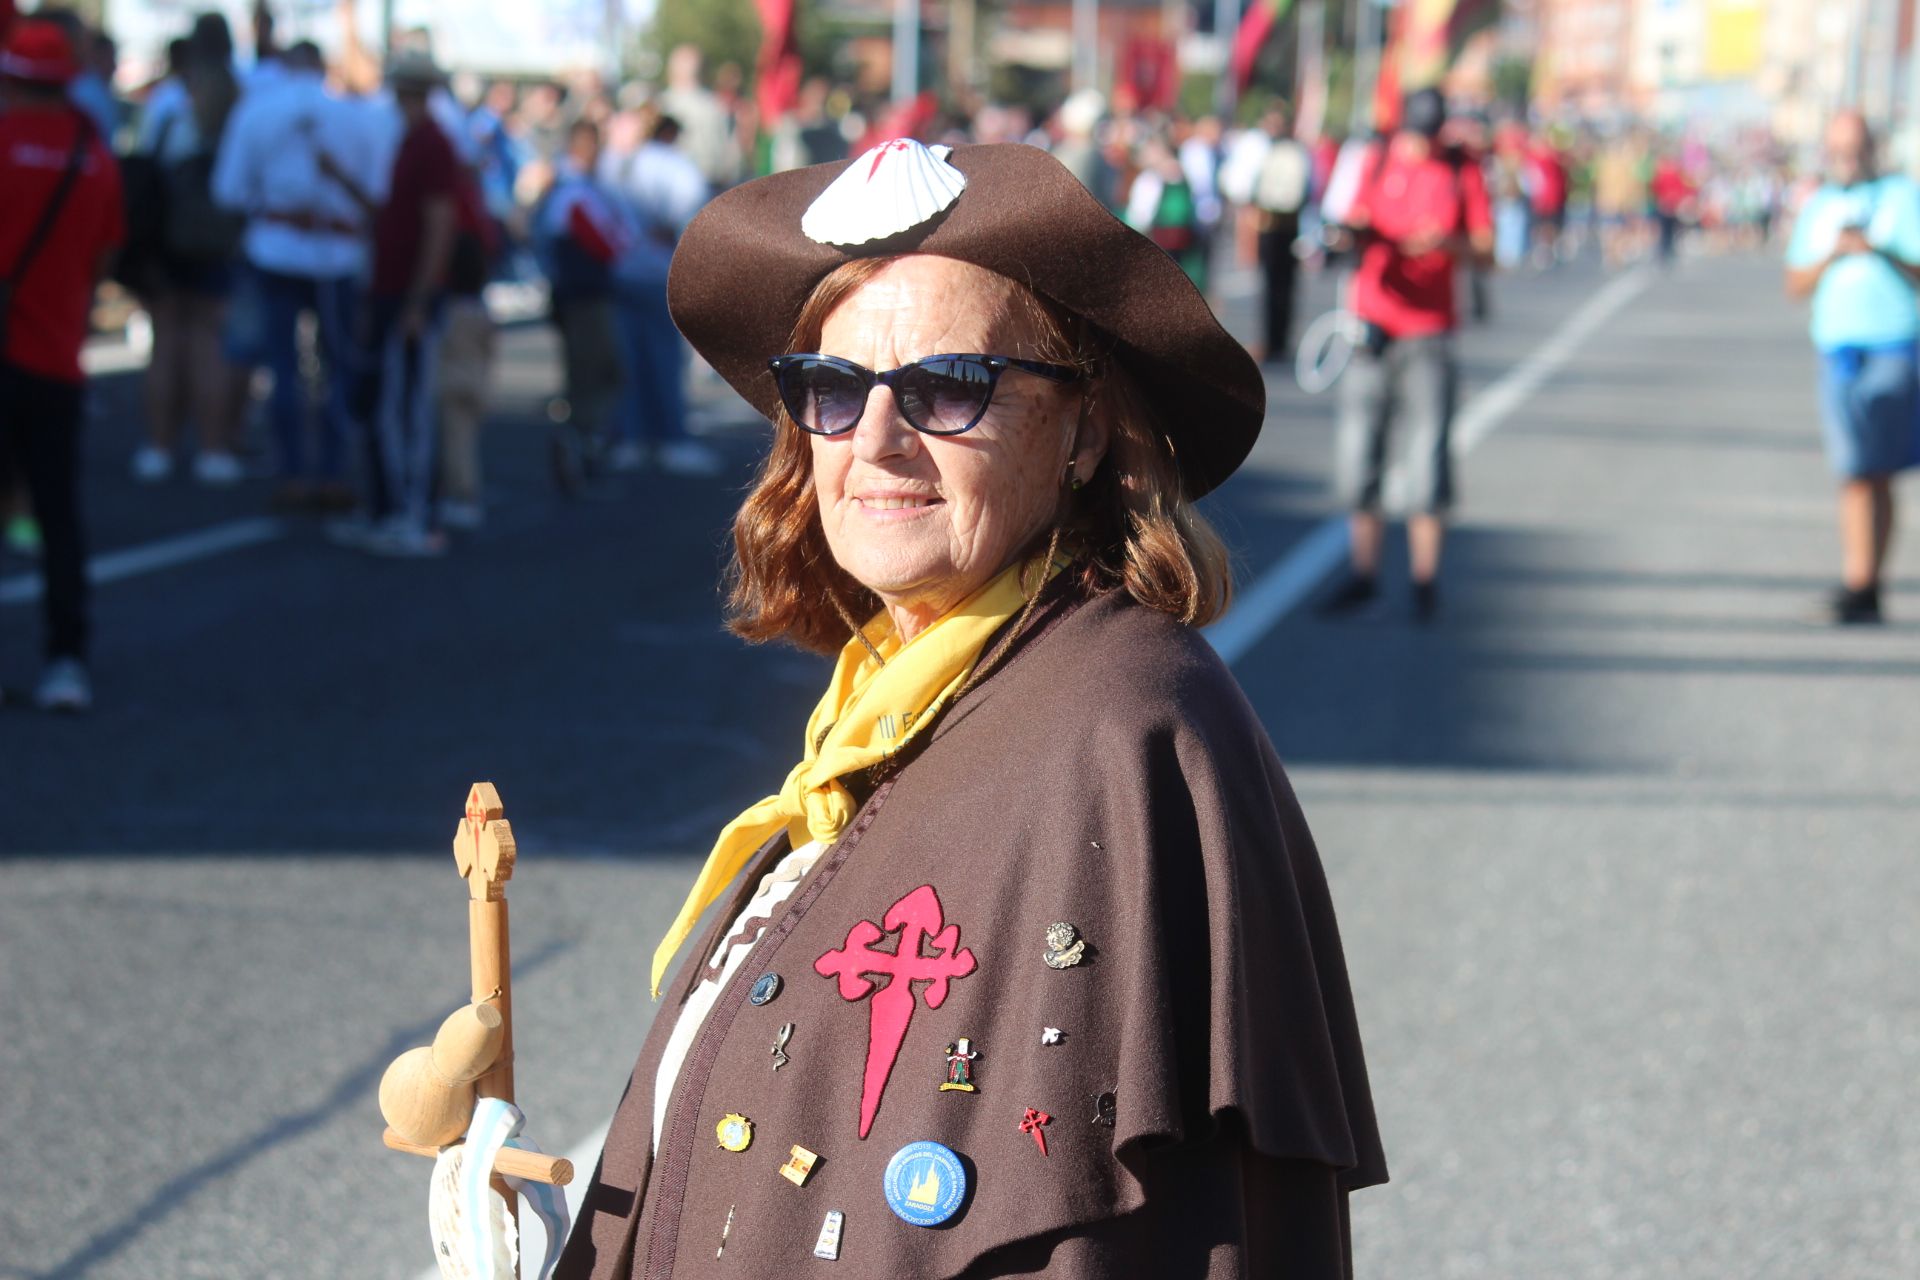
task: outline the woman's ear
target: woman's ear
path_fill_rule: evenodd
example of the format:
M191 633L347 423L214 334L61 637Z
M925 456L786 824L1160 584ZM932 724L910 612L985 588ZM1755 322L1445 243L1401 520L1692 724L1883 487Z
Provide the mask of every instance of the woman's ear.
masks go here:
M1089 481L1098 470L1108 450L1112 435L1111 415L1096 383L1082 395L1078 422L1070 462L1080 479Z

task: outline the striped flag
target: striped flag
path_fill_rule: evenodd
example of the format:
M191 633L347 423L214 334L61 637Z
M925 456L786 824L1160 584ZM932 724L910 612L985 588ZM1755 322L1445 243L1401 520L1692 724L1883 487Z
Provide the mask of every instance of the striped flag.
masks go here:
M1389 17L1387 41L1375 87L1375 124L1382 132L1398 128L1402 96L1408 92L1439 85L1470 37L1498 22L1502 0L1401 0Z
M1500 16L1500 0L1404 0L1396 16L1400 18L1398 72L1403 92L1439 84L1470 37L1496 23Z

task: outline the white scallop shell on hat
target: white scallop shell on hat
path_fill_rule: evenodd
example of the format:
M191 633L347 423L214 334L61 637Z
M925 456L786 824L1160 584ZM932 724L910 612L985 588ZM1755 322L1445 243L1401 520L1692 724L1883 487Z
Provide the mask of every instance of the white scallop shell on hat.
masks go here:
M894 139L876 146L849 165L811 204L802 217L802 231L819 243L847 246L863 244L897 235L926 223L952 205L966 185L966 177L945 159L952 149L942 145L929 147L910 139Z

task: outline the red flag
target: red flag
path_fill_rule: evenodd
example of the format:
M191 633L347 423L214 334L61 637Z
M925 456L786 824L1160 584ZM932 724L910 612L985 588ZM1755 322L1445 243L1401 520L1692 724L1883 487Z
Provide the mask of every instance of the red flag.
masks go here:
M797 97L802 71L794 24L794 0L755 0L762 27L762 39L756 69L756 99L761 129L770 129L792 106Z
M1229 63L1230 73L1237 92L1244 92L1249 83L1259 55L1274 29L1290 11L1293 0L1253 0L1243 15L1233 39Z
M896 138L917 138L932 124L938 113L938 99L931 90L923 90L920 94L904 103L889 109L886 113L875 120L854 150L854 155L860 155L883 142Z

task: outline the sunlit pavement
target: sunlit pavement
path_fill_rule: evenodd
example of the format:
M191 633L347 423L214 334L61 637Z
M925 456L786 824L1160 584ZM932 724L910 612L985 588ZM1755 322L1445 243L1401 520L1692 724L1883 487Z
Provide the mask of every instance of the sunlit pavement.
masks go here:
M1333 625L1296 610L1259 635L1235 667L1288 761L1334 881L1394 1182L1355 1198L1358 1274L1379 1277L1909 1277L1920 1272L1920 1125L1910 1104L1920 1065L1920 882L1910 866L1920 841L1920 534L1904 533L1889 628L1841 633L1805 621L1834 573L1831 497L1813 418L1813 361L1770 261L1702 259L1647 283L1469 455L1439 624L1407 624L1395 577L1385 618ZM544 474L551 340L527 328L510 334L489 454L492 518L441 563L377 563L330 546L313 523L292 518L259 542L122 577L98 591L98 712L82 722L0 714L5 820L0 867L0 1119L13 1154L0 1178L0 1277L418 1277L427 1266L425 1162L382 1149L373 1086L394 1052L421 1042L465 992L465 910L447 849L469 780L492 778L521 837L513 886L519 1090L537 1140L566 1151L606 1119L646 1027L645 960L716 825L783 777L824 669L818 659L731 642L717 626L725 527L761 437L709 387L700 420L736 466L722 482L638 475L594 502L561 502ZM1282 387L1255 459L1210 505L1251 580L1283 561L1324 516L1329 406ZM95 551L107 555L262 516L268 487L140 489L125 478L137 384L103 380L89 437ZM1603 286L1596 270L1501 280L1492 324L1462 339L1469 397L1535 352ZM0 681L29 682L38 644L30 607L0 603ZM28 567L3 560L0 590Z

